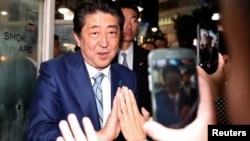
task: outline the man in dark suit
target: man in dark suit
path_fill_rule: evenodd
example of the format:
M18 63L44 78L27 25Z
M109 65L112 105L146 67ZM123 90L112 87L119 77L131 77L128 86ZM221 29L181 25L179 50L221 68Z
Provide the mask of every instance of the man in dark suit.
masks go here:
M217 69L218 65L218 53L217 44L212 45L213 38L211 36L207 36L206 45L205 43L204 48L201 53L201 57L203 58L201 63L204 65L200 66L205 70L206 70L207 73L210 74L214 73Z
M139 46L138 45L135 40L134 40L138 31L138 24L139 12L136 6L130 3L130 2L125 1L120 3L120 6L122 11L125 18L125 22L123 28L123 39L119 50L117 55L113 61L113 62L117 62L121 64L123 64L124 58L121 54L126 53L126 58L127 64L129 69L133 70L136 74L138 82L138 93L139 95L138 100L138 104L139 108L144 107L148 111L151 113L151 100L148 81L148 62L147 57L149 53L149 51Z
M117 53L120 39L124 22L124 18L121 11L114 2L98 0L98 1L87 0L85 1L77 1L75 9L73 23L74 36L77 44L81 49L75 53L63 55L54 59L44 62L41 64L35 92L33 94L30 115L30 120L28 132L28 140L42 141L47 140L56 140L57 137L61 135L58 125L61 120L66 119L69 113L75 113L79 123L82 119L85 116L90 118L95 130L98 132L98 140L114 140L117 136L120 130L118 122L117 111L117 104L115 96L118 87L126 86L133 91L136 98L137 96L137 82L135 73L126 67L117 63L113 64L110 64ZM101 72L105 75L100 85L102 90L103 96L102 104L103 112L103 117L100 116L95 93L92 86L95 83L92 77L96 74Z
M164 67L162 71L163 80L164 82L164 88L155 94L156 109L156 113L157 117L155 117L159 122L166 126L170 127L174 127L178 126L179 122L184 119L185 119L190 109L190 102L187 96L183 90L180 86L181 86L182 75L178 67L171 65L167 65L169 66Z

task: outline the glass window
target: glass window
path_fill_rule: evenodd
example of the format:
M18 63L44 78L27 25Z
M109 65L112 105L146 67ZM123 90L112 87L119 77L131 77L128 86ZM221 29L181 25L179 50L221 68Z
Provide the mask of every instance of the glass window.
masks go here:
M32 93L37 75L38 57L38 41L42 25L43 6L44 0L0 0L0 47L0 140L5 141L25 141L25 133L27 129L29 113L29 109L31 98L31 93Z

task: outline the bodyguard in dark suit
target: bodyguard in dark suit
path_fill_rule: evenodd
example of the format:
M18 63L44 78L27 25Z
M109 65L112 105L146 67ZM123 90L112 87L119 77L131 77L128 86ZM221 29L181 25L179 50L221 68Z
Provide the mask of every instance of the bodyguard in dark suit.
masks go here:
M66 54L54 59L42 63L40 67L39 76L37 82L37 86L33 95L30 116L30 120L28 134L28 140L40 141L51 140L56 140L57 137L61 135L58 125L60 120L67 119L68 113L73 113L77 115L78 122L81 123L82 118L86 116L90 118L96 131L103 130L98 135L99 140L114 140L117 134L116 131L119 127L117 114L117 110L112 109L116 103L112 103L115 96L117 88L124 85L131 89L137 98L137 83L135 73L126 67L117 63L110 64L117 52L122 31L124 20L121 10L116 6L114 2L98 0L98 1L87 0L85 1L80 1L76 4L73 21L74 25L74 36L77 44L80 48L80 50L72 54ZM102 104L103 112L103 117L100 116L95 93L92 86L94 82L92 78L96 72L105 74L100 86L101 85L103 96ZM101 118L104 124L100 123Z
M120 6L122 11L125 18L125 22L123 28L123 39L119 50L117 55L113 61L114 62L118 62L123 65L124 60L123 53L126 53L126 60L128 67L129 68L135 72L137 77L138 83L138 95L139 93L138 102L139 108L144 107L145 109L151 113L151 100L148 81L148 63L147 59L149 52L149 51L139 46L138 45L134 39L136 37L138 30L138 24L139 12L136 6L130 3L130 2L125 1L120 3Z
M132 59L133 69L132 69L135 73L137 78L138 84L138 95L139 93L138 102L139 102L138 104L139 108L144 107L148 111L151 113L151 100L149 88L148 77L148 70L147 72L148 66L148 62L147 57L149 52L146 50L137 45L134 41L133 43L133 47L130 48L133 48L133 61ZM118 58L119 54L123 51L119 51L117 56L114 58L113 63L116 62L118 62Z

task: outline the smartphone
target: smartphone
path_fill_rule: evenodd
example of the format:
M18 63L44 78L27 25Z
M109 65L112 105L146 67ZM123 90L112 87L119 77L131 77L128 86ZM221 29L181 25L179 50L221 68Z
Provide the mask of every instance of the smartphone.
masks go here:
M202 68L209 74L213 74L217 69L218 65L218 61L219 45L219 31L217 25L211 24L198 24L197 27L197 64Z
M196 116L198 103L199 101L197 72L196 67L196 56L194 51L190 49L184 48L165 48L163 49L157 49L153 50L149 53L148 57L149 69L148 67L149 75L149 88L151 92L152 108L152 116L154 120L162 124L167 127L174 128L182 128L189 124Z

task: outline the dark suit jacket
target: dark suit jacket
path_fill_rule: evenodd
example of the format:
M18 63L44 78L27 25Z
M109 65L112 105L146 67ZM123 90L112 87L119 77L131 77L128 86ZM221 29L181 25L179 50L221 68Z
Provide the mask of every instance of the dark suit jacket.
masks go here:
M82 123L82 119L85 115L90 118L96 131L101 128L100 126L96 104L93 90L90 78L85 65L84 60L79 50L78 52L71 54L66 54L55 59L42 63L40 67L40 74L37 81L37 86L33 95L33 96L30 114L30 122L28 132L28 140L40 141L51 140L55 140L61 134L58 125L59 121L63 119L67 119L67 115L70 113L75 113L78 119L79 123ZM137 85L135 73L130 70L122 65L118 64L112 64L110 68L111 74L111 94L112 102L116 92L117 87L124 85L128 87L135 93L135 97L137 98Z
M209 48L210 47L205 47L207 48L204 48L201 54L202 60L201 58L202 62L201 61L202 65L203 63L202 68L205 69L208 74L212 74L213 73L217 70L218 62L218 49L215 47L211 47L211 53L210 55Z
M138 100L138 104L139 108L144 107L151 113L151 100L149 88L148 77L148 57L149 51L137 45L135 41L133 44L134 45L133 64L133 70L135 73L137 77L138 83L138 93L139 95ZM119 62L118 61L118 55L114 58L113 63Z
M174 102L169 96L168 92L164 90L162 90L155 94L156 110L156 112L155 110L157 116L155 117L157 121L161 123L166 126L171 126L176 124L180 121L179 116L180 115L176 115L175 109L175 105ZM184 106L189 106L190 104L190 102L186 94L182 91L179 92L179 93L178 109L179 113Z
M185 94L187 94L188 99L189 97L190 105L192 105L196 102L197 102L199 95L198 97L198 93L197 88L195 88L191 86L189 86L188 92L184 90L184 88L183 87L183 91L185 91Z

